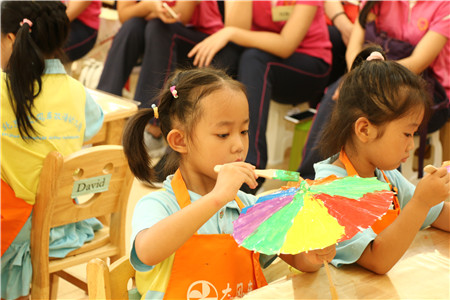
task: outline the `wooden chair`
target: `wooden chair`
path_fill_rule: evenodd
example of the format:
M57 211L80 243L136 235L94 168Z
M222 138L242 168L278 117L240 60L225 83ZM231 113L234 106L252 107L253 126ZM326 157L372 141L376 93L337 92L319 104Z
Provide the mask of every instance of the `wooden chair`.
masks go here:
M109 266L102 260L97 258L90 261L87 265L87 275L89 295L89 299L95 300L96 299L129 299L128 288L128 282L132 279L134 283L135 271L133 267L132 267L128 256L124 256Z
M125 255L125 227L127 203L133 179L122 146L114 145L106 145L83 149L65 157L56 151L49 153L45 159L40 178L33 214L31 236L31 256L33 271L31 294L32 299L56 299L58 276L87 291L86 283L64 271L64 269L80 264L87 263L93 258L105 259L110 256L111 263ZM82 247L71 252L64 258L60 259L49 258L49 233L51 228L87 219L99 216L108 221L104 228L96 232L93 240L84 244ZM81 196L77 193L73 193L81 190L83 186L90 186L90 198L76 204L73 199L88 198L88 195ZM98 190L103 185L105 191ZM109 186L106 185L109 178Z

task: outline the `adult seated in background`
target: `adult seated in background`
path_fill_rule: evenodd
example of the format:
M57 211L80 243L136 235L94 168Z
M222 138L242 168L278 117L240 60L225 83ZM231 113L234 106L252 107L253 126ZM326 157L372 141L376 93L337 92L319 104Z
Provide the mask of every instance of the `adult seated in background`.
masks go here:
M355 20L358 15L359 6L358 5L359 1L325 1L324 6L330 39L332 46L332 52L333 58L332 63L332 67L329 79L328 84L334 83L338 79L347 71L347 66L345 58L345 54L347 46Z
M231 42L246 48L241 55L239 65L238 79L246 86L250 110L250 122L249 133L250 145L246 161L254 165L258 168L265 168L267 163L266 128L270 101L273 99L282 103L297 104L308 101L313 108L322 96L328 80L331 61L331 45L326 25L322 2L314 1L279 1L275 3L271 1L234 1L226 8L231 10L229 16L235 19L227 23L225 28L212 35L194 47L188 56L195 57L194 64L200 66L208 65L218 51ZM258 190L251 190L244 186L243 191L254 193ZM258 178L259 186L263 183L263 178Z
M62 1L67 5L66 13L70 21L70 30L68 40L64 47L64 51L71 62L79 59L86 55L94 46L96 41L100 23L99 15L100 15L102 5L101 1L78 1L70 0L68 1Z
M188 52L195 44L223 27L222 16L217 1L183 1L169 2L173 11L178 15L174 16L163 6L163 1L118 1L117 8L122 25L115 37L105 63L97 89L121 96L122 90L138 60L142 59L141 67L134 97L137 101L141 102L140 108L149 108L152 104L156 104L156 96L166 80L169 73L177 67L189 65ZM149 124L146 133L146 142L155 157L161 155L164 148L159 127ZM222 67L231 66L237 63L238 57L228 60L229 54L222 52L218 57L216 66ZM230 73L236 73L236 67L230 67Z
M365 1L358 17L348 45L346 55L347 65L354 60L357 53L363 48L365 43L372 43L379 44L386 53L388 59L395 60L417 74L423 73L429 81L435 104L435 111L428 123L428 132L436 131L444 124L450 114L448 106L450 93L450 46L449 37L450 20L447 15L450 10L450 2L442 1L410 2L412 1ZM317 148L317 143L320 138L322 129L329 120L334 103L338 96L339 80L330 86L321 102L318 112L314 120L304 149L302 162L298 170L304 178L314 178L313 164L324 159L320 154Z

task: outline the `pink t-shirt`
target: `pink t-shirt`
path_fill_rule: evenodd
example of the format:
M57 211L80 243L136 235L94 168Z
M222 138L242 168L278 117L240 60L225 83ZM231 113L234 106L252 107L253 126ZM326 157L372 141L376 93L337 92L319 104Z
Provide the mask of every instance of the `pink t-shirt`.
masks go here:
M99 15L100 15L102 3L101 2L101 1L96 0L98 1L92 1L90 5L76 18L86 25L92 28L97 30L99 29L100 21Z
M408 42L413 45L417 45L423 36L430 30L439 33L448 39L442 50L434 61L430 65L440 82L446 90L447 95L450 99L450 1L417 1L415 5L410 9L409 1L381 1L379 6L375 6L373 11L377 16L376 23L377 28L385 32L391 37Z
M216 32L224 27L221 14L218 7L217 1L211 1L203 0L197 5L195 9L189 25L191 25L197 30L204 33L208 34L212 34Z
M295 51L323 59L327 63L331 64L332 58L331 48L332 46L329 39L329 35L325 19L324 10L322 1L277 1L275 5L280 6L300 4L304 4L313 6L317 6L318 9L306 35ZM272 19L272 1L253 1L253 7L252 30L257 31L267 31L280 33L286 21L280 21L274 22Z

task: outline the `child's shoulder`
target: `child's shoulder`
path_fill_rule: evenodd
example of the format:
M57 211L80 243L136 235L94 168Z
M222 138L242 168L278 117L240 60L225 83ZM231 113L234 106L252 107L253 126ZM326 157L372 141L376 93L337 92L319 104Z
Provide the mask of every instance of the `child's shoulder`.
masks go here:
M318 178L324 178L331 175L335 175L338 177L344 177L348 175L346 169L334 164L338 159L339 155L337 154L336 154L324 160L314 164L315 176L316 180Z

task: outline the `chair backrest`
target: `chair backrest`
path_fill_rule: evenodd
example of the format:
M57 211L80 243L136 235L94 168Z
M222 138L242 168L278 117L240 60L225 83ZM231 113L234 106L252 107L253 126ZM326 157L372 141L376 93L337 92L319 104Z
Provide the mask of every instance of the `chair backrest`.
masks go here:
M124 256L112 264L109 268L105 261L97 258L90 261L87 265L87 279L88 283L89 299L129 299L128 281L135 278L135 271L131 265L128 256Z
M125 254L125 232L126 212L129 194L133 180L122 146L114 145L105 145L86 148L64 157L60 153L55 151L48 154L44 161L40 177L32 221L31 244L31 253L33 268L33 285L40 286L47 286L48 274L71 264L66 264L61 267L53 267L49 269L49 234L51 228L95 217L106 216L109 220L109 234L107 243L110 248L109 253L102 252L103 257L116 255L117 259ZM74 199L87 198L90 193L90 198L77 204Z

